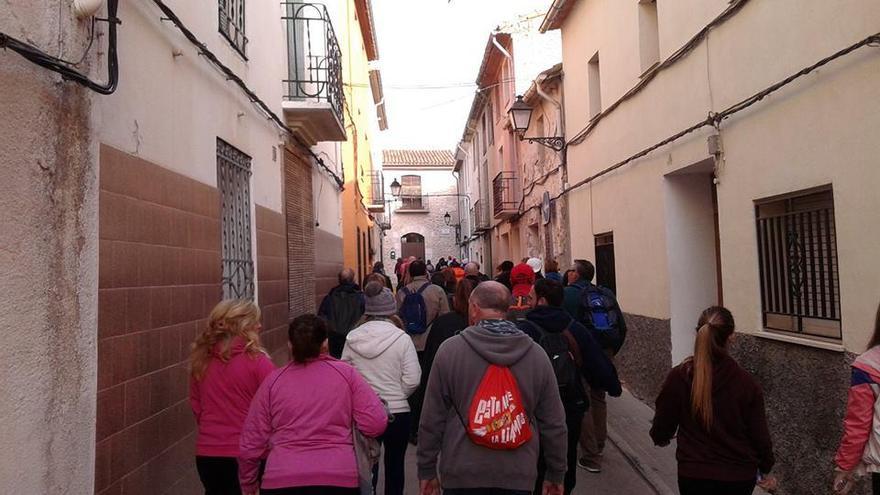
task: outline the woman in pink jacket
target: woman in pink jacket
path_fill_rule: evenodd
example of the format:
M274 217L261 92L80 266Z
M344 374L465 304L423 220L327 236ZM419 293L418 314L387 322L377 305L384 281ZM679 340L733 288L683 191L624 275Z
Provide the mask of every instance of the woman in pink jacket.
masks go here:
M838 494L848 493L854 485L853 481L855 477L871 474L874 495L880 494L880 424L874 419L880 416L880 404L877 399L880 394L880 307L878 307L874 332L868 346L868 350L859 356L852 365L851 384L848 395L848 400L844 423L844 433L835 458L836 472L833 489Z
M239 495L237 456L239 448L239 436L252 399L263 380L275 368L260 344L258 335L261 328L259 308L249 300L226 300L219 303L211 312L207 328L195 340L191 354L190 402L197 423L196 466L207 495Z
M289 328L289 342L293 359L291 363L271 374L259 389L252 403L241 435L239 459L239 475L243 492L247 495L285 495L312 494L330 495L359 494L359 479L352 432L353 424L367 437L377 437L383 433L387 424L387 413L378 396L353 367L329 356L327 350L328 323L315 315L303 315L293 320ZM258 479L260 463L265 457L266 463L261 483Z

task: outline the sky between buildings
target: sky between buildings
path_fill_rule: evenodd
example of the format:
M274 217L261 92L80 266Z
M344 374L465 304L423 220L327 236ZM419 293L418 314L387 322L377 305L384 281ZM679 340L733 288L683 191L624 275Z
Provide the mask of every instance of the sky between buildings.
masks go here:
M520 15L539 11L546 12L550 0L373 0L373 4L388 117L389 129L379 134L379 142L386 148L439 148L454 149L461 136L476 87L474 83L489 35L497 26Z

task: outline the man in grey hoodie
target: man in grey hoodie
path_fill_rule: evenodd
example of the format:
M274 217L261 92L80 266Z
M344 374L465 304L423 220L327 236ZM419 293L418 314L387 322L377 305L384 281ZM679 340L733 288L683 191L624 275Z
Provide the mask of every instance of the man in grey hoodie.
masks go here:
M491 281L478 285L469 298L469 319L471 326L442 344L435 357L426 391L419 430L418 469L422 495L439 495L438 467L444 495L481 494L530 494L535 487L539 449L543 450L547 467L543 494L554 495L564 493L562 484L566 468L567 434L564 411L554 373L546 352L511 322L504 320L510 301L510 292L502 284ZM477 445L469 439L464 422L472 400L489 364L509 367L517 382L533 433L529 441L514 450L496 450Z

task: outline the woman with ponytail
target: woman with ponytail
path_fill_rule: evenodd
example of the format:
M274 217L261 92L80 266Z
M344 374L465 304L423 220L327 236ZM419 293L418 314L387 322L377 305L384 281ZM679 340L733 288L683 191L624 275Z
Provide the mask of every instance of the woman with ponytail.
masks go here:
M766 419L761 388L750 374L741 368L727 352L735 327L733 316L726 308L715 306L704 310L698 321L693 356L671 370L656 401L655 417L650 433L655 445L666 446L677 435L677 453L680 495L751 495L756 484L768 491L775 491L776 479L768 474L775 463Z
M207 327L194 341L190 358L190 403L195 416L198 432L196 444L196 466L207 495L239 495L241 491L239 483L237 458L239 451L239 438L252 399L265 377L275 369L259 340L261 310L250 300L223 300L211 311Z
M843 425L844 431L835 459L835 476L833 488L835 494L847 494L853 488L855 479L871 474L872 492L876 495L880 494L880 424L874 420L880 415L880 402L877 397L880 390L880 307L878 307L873 335L868 344L867 350L853 362L846 412Z

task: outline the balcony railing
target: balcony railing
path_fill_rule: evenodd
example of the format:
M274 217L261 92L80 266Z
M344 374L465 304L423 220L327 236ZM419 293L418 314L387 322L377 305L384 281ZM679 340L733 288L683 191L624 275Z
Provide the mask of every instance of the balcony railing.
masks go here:
M493 180L493 197L494 215L496 218L509 216L518 212L518 206L519 196L517 188L517 179L514 171L501 171Z
M489 216L488 205L486 201L482 199L475 201L472 211L472 216L474 224L474 230L478 232L484 231L490 229L490 220Z
M301 128L305 138L311 141L345 141L344 118L343 114L344 100L341 63L341 51L326 7L320 4L293 2L283 2L284 12L283 18L287 35L288 61L288 78L283 80L285 113L289 125L295 129Z
M399 197L402 203L397 211L403 212L410 211L419 211L419 212L428 210L427 197L420 195L407 195Z
M368 180L368 195L367 202L369 211L374 212L383 212L385 208L384 183L382 171L378 172L370 172Z

